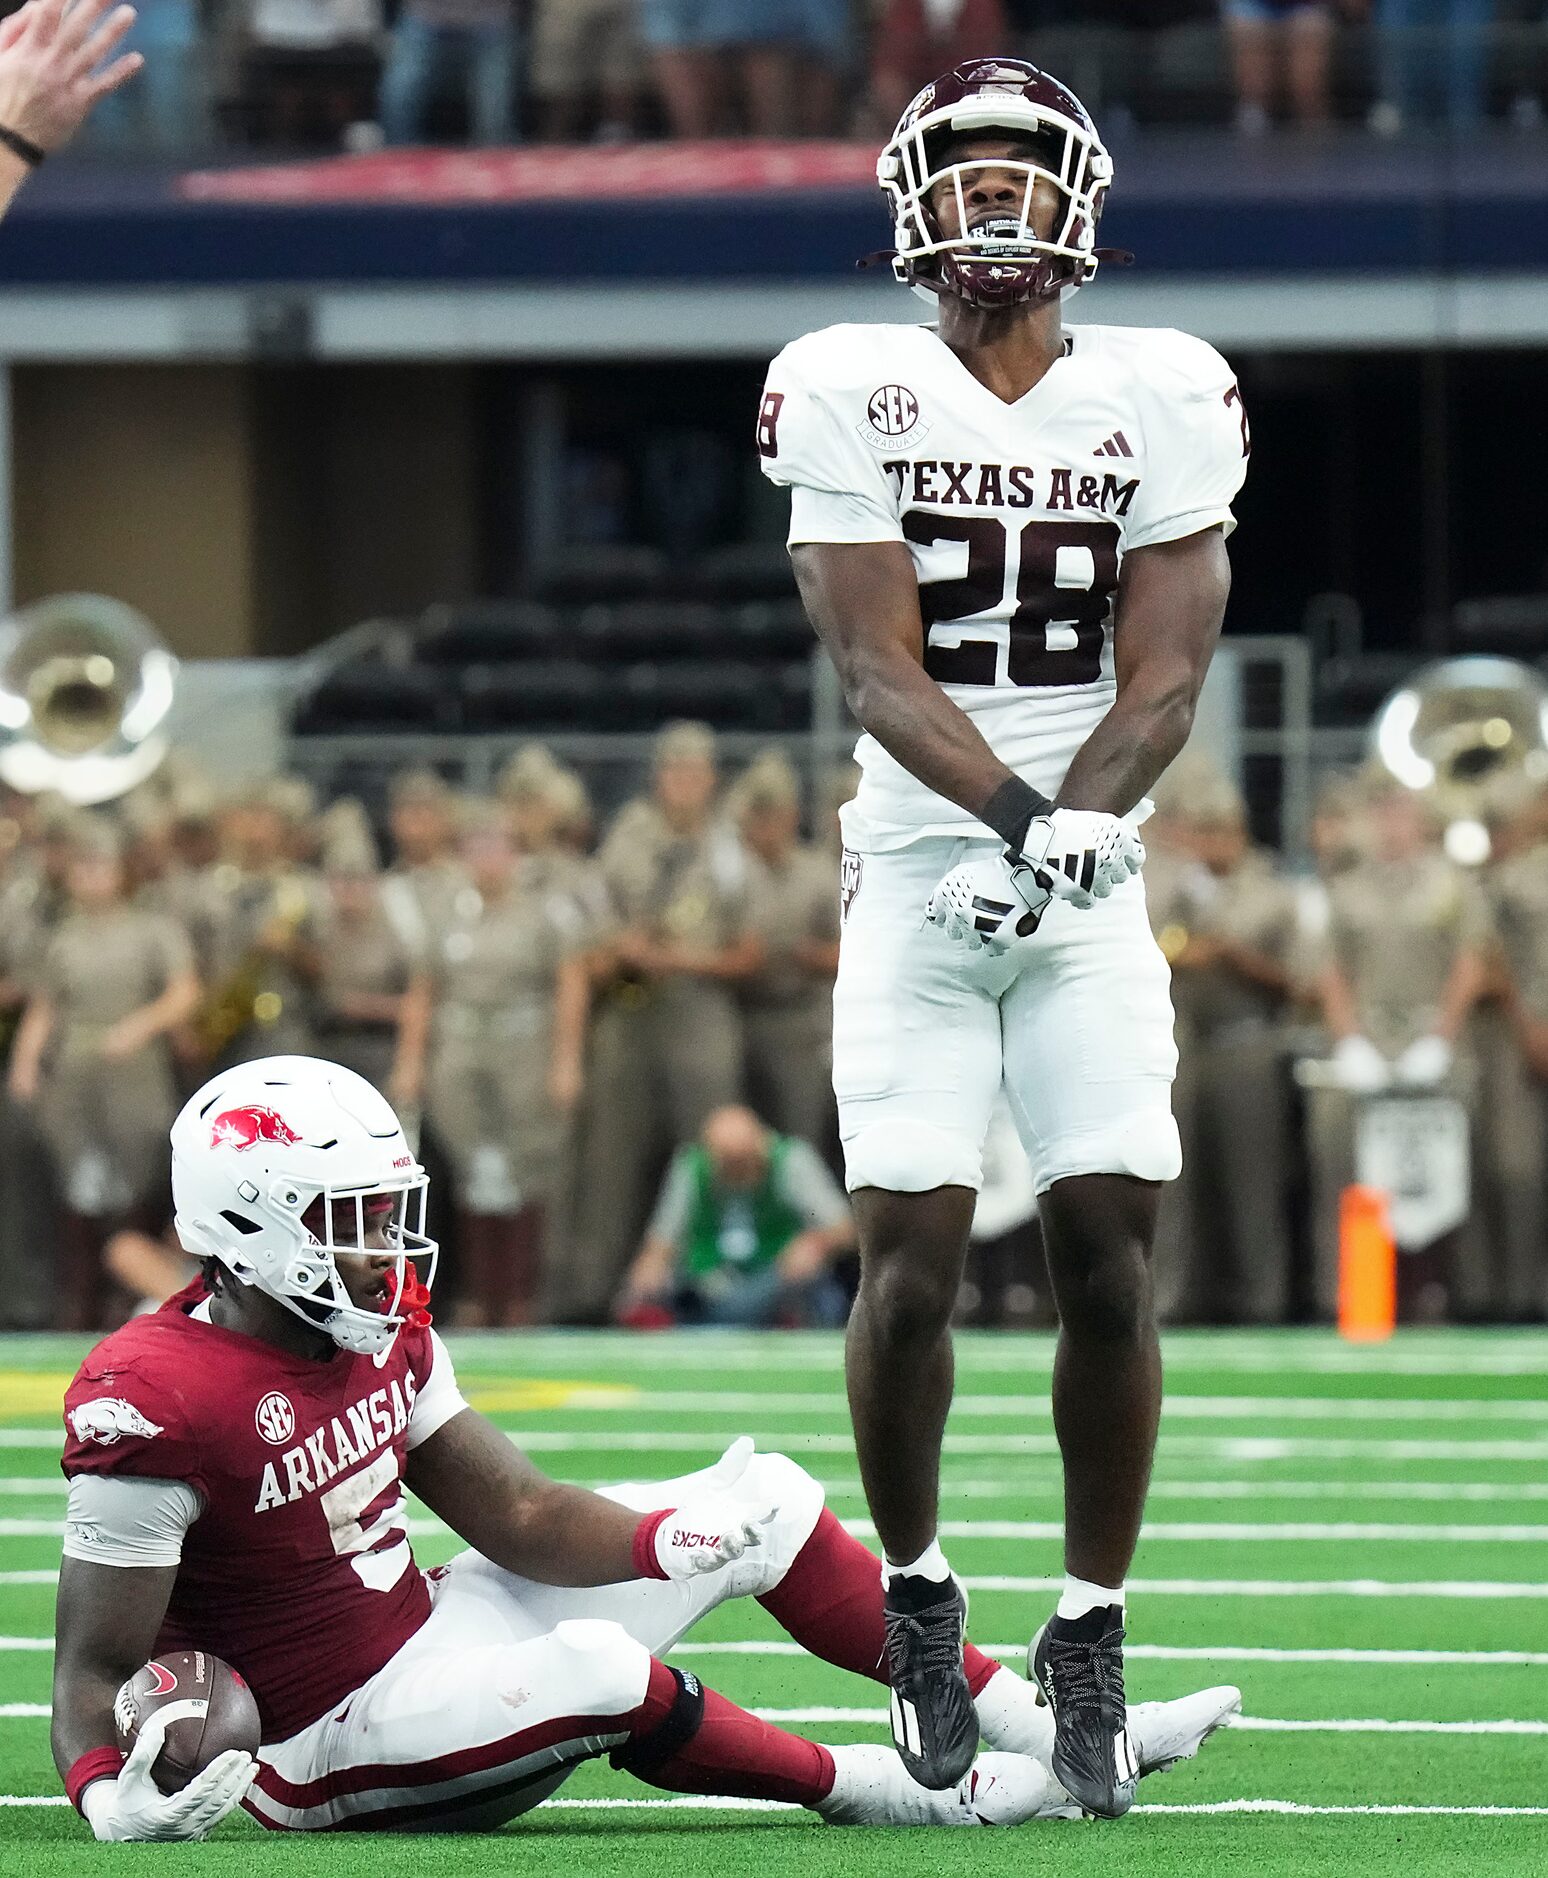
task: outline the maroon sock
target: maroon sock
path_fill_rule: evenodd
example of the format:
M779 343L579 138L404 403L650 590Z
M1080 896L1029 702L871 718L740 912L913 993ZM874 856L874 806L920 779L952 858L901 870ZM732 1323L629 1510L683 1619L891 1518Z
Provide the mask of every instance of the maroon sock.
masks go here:
M883 1684L888 1683L880 1560L847 1532L831 1510L824 1509L812 1534L778 1587L758 1600L792 1637L816 1657ZM964 1645L964 1663L971 1692L976 1697L1000 1666L969 1642Z
M702 1688L703 1714L692 1734L661 1761L651 1754L651 1737L670 1720L682 1686L677 1673L654 1661L647 1696L638 1713L634 1738L639 1756L626 1749L616 1754L614 1761L648 1784L668 1791L773 1800L813 1806L831 1791L836 1774L829 1749L762 1721L709 1688Z

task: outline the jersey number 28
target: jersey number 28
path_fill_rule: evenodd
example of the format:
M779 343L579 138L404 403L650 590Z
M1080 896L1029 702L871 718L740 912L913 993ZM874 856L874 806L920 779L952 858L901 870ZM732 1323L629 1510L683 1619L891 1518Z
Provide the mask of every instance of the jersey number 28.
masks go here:
M1014 612L1010 615L1006 673L1009 684L1020 687L1081 686L1099 680L1106 623L1118 578L1118 528L1111 521L1028 520L1016 533L999 519L909 511L903 517L904 536L918 547L958 541L968 546L967 570L962 577L921 583L920 600L925 633L924 670L940 684L992 686L998 682L996 641L966 636L977 622L972 618L1003 607L1008 556L1014 543L1017 556ZM956 645L931 643L931 627L962 622L963 634Z

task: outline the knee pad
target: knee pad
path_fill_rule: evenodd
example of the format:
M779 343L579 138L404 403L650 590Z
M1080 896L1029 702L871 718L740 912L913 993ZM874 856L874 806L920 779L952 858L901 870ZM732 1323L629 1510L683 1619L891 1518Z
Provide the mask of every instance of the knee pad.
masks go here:
M570 1619L560 1622L550 1634L550 1642L566 1661L560 1666L580 1700L575 1712L621 1713L638 1706L646 1696L651 1670L651 1653L616 1622L598 1619Z
M908 1120L889 1120L870 1123L844 1138L847 1189L870 1187L899 1192L927 1192L945 1186L962 1186L977 1191L982 1183L982 1143L936 1125Z

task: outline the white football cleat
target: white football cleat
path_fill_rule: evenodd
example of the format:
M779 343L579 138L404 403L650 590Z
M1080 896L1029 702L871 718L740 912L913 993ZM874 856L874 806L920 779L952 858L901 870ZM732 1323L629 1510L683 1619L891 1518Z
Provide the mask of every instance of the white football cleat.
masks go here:
M1127 1711L1128 1727L1136 1748L1140 1777L1164 1771L1181 1761L1193 1758L1210 1735L1241 1713L1242 1699L1240 1689L1230 1685L1210 1688L1171 1701L1131 1704Z
M983 1753L958 1786L940 1792L924 1788L910 1778L891 1746L863 1744L832 1747L836 1776L832 1792L815 1809L827 1823L838 1825L1014 1826L1039 1818L1080 1818L1080 1812L1045 1766L1028 1757L1006 1753Z

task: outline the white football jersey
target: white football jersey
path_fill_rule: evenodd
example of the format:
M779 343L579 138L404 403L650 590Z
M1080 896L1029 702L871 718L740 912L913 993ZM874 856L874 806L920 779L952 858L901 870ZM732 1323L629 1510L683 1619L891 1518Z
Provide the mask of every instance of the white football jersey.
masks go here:
M1009 405L981 385L930 327L841 324L789 344L770 367L756 432L763 473L792 490L790 543L900 541L908 546L917 572L925 634L925 669L972 718L998 756L1039 791L1055 796L1072 758L1115 699L1111 614L1124 552L1233 522L1230 504L1244 477L1249 445L1246 418L1232 370L1210 345L1177 331L1081 325L1068 330L1066 353L1024 398ZM868 734L855 750L863 781L844 821L852 845L887 850L927 835L990 836L991 830L911 776Z

